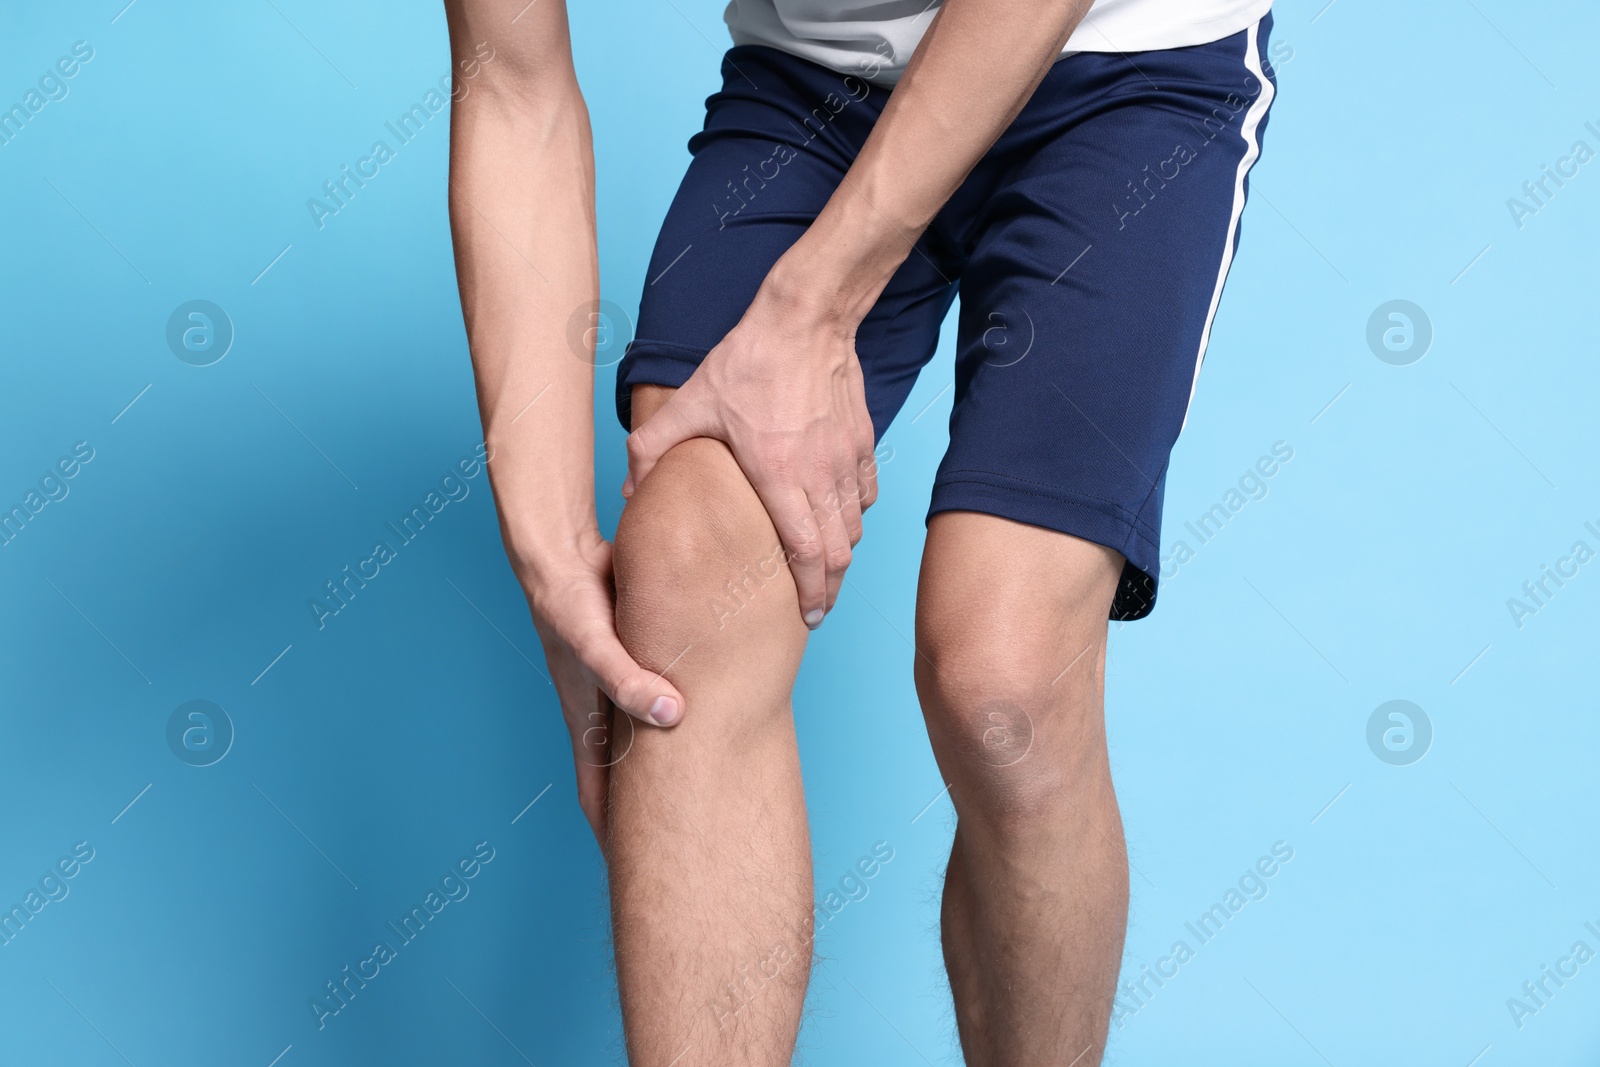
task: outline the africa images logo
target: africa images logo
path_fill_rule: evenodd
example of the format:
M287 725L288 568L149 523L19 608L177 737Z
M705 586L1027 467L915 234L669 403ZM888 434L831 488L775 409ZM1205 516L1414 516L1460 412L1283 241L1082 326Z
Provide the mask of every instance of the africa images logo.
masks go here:
M353 965L345 964L335 980L325 980L323 993L309 997L308 1006L319 1031L326 1027L326 1021L344 1011L368 983L379 978L385 968L399 958L400 951L415 940L448 905L464 901L471 892L470 882L496 857L496 850L486 841L479 841L470 853L445 871L435 886L429 888L421 902L399 917L386 923L387 930L393 934L375 942L370 954Z

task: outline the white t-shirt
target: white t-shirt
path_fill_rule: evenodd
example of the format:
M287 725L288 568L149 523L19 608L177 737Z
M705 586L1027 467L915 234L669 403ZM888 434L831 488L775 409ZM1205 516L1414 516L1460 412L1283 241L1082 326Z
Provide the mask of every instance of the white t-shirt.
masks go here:
M736 44L767 45L845 73L852 73L884 86L897 82L939 6L940 0L730 0L723 17ZM1269 10L1272 0L1096 0L1067 42L1062 55L1078 52L1134 52L1203 44L1232 35L1259 21Z

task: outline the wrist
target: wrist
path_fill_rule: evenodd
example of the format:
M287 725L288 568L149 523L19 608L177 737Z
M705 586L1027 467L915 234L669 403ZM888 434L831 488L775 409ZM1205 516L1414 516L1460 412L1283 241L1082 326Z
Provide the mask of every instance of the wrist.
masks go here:
M505 552L516 576L526 587L552 572L570 568L571 563L601 539L596 519L592 458L592 415L587 409L579 416L558 405L541 413L545 421L529 417L519 427L515 418L503 426L495 419L486 431L489 476Z
M539 599L574 576L595 570L594 555L606 544L597 525L578 526L572 525L555 526L547 520L519 532L515 523L502 519L502 532L508 558L514 573L531 599Z
M598 528L591 482L561 486L532 482L523 471L504 468L491 471L502 542L514 574L525 588L545 587L574 570L604 542Z
M772 301L789 313L835 326L852 336L914 244L914 236L873 211L859 194L841 197L844 186L797 242L772 267L757 298Z

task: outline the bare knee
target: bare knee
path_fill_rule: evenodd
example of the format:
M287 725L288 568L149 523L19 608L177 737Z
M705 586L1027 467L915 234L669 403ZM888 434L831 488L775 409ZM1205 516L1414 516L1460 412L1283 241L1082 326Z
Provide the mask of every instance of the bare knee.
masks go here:
M964 530L932 529L918 601L916 679L933 747L964 819L970 814L1001 832L1055 819L1109 786L1103 715L1103 669L1108 610L1121 557L1084 542L982 516L969 516Z
M629 502L620 521L614 549L618 631L628 649L643 666L663 670L687 642L701 638L717 621L703 601L720 576L732 570L760 532L738 505L740 471L720 443L697 438L668 451Z
M722 680L754 685L745 678L754 668L792 683L805 637L793 585L779 541L763 506L725 445L709 439L693 439L676 446L662 458L625 507L614 545L617 629L626 649L646 669L668 673L676 685L705 689ZM778 690L787 701L787 682ZM693 706L696 693L684 691Z
M996 642L969 631L918 648L917 684L934 749L964 816L972 813L999 829L1025 829L1031 822L1050 817L1100 785L1106 764L1103 716L1097 684L1056 687L1052 682L1062 667L1060 649L1041 642ZM1078 668L1098 673L1101 647L1084 648Z

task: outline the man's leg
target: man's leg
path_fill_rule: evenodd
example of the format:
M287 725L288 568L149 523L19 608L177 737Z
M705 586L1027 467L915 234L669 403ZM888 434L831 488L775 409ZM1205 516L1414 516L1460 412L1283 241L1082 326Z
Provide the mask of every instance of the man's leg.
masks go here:
M806 636L792 579L768 515L728 450L719 442L696 438L670 450L626 506L615 542L618 632L636 662L671 679L688 701L684 720L672 729L636 728L618 715L610 781L609 863L616 962L630 1063L635 1067L790 1064L811 964L813 888L808 834L790 699ZM642 385L632 395L635 424L650 416L672 390Z
M1121 824L1109 771L1102 707L1107 616L1124 559L1112 550L1060 533L974 512L948 511L932 517L921 573L917 610L917 684L935 754L959 817L943 897L943 941L964 1052L971 1067L1093 1067L1101 1061L1125 934L1128 876Z

